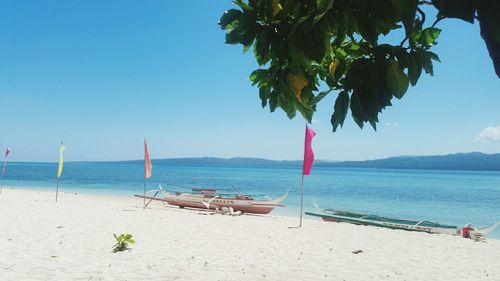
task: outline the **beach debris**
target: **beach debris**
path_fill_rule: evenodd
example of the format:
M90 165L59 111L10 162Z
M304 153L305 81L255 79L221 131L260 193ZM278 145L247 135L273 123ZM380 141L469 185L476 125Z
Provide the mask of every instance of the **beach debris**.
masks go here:
M135 242L135 240L131 238L134 237L130 234L120 234L118 237L114 232L113 234L117 242L113 247L113 251L114 253L123 251L128 250L130 250L130 248L128 248L129 244L134 244Z
M355 254L358 254L364 252L361 250L356 250L351 253Z
M233 211L235 210L231 207L223 207L219 210L220 209L216 209L214 213L211 213L211 215L216 214L226 215L235 216L240 216L244 214L240 211Z
M58 226L55 228L60 229L64 226Z
M10 266L4 267L5 270L9 270L15 265L17 264L15 263L11 264Z

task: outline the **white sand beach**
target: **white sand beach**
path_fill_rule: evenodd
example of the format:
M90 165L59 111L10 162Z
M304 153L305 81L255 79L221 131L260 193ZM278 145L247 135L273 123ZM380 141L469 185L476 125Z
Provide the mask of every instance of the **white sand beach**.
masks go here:
M164 206L161 202L153 202L148 210L142 211L142 199L136 198L87 195L70 193L59 193L59 202L54 202L54 193L42 191L5 189L0 197L0 280L263 280L500 280L500 241L476 242L458 237L410 232L344 224L321 222L315 219L307 219L301 229L289 229L298 224L298 219L272 216L245 216L234 217ZM132 233L137 243L128 251L115 253L111 252L114 242L113 233ZM352 253L357 250L362 250L357 254Z

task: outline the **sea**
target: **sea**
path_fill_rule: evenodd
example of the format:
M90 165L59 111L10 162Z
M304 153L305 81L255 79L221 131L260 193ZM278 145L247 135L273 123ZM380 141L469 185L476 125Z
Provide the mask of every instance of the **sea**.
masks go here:
M471 223L477 227L485 227L500 220L500 172L468 171L382 169L361 168L313 167L311 175L304 177L304 211L316 211L314 204L323 209L330 208L404 219L425 220L459 226ZM178 165L153 165L153 175L147 182L147 191L157 190L160 185L168 190L189 192L191 188L216 188L222 193L235 194L237 190L244 194L273 198L283 195L288 190L289 194L284 203L286 207L276 208L271 214L300 218L301 167L291 166L279 166L239 167L226 165L210 166L193 163ZM59 190L65 192L112 195L130 197L136 194L142 194L144 186L144 167L138 163L122 162L71 162L64 165L63 175L60 179ZM9 163L3 184L4 188L29 189L55 191L57 163ZM500 227L490 234L490 238L500 239ZM305 219L317 219L306 215Z

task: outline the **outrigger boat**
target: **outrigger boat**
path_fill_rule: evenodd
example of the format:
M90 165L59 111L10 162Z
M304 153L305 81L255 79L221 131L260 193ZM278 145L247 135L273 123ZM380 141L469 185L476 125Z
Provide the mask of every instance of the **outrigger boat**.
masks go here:
M463 231L468 227L460 228L456 226L442 224L423 220L419 221L398 219L366 214L362 214L339 210L329 209L319 211L319 213L306 212L306 215L318 217L327 222L344 222L361 225L366 225L382 227L393 229L399 229L411 231L417 231L430 233L456 235L464 235ZM490 226L482 229L477 229L469 227L467 235L474 239L479 240L483 239L495 228L500 225L500 221Z
M268 214L276 207L286 207L280 203L288 196L288 190L284 195L273 200L255 200L253 196L249 195L244 195L235 190L239 193L233 196L218 194L215 189L207 189L193 188L190 193L174 192L164 190L160 188L157 192L161 191L165 194L163 198L157 198L156 195L152 197L140 195L134 195L137 197L153 200L162 201L174 206L202 209L221 210L224 208L231 208L235 212L258 214Z

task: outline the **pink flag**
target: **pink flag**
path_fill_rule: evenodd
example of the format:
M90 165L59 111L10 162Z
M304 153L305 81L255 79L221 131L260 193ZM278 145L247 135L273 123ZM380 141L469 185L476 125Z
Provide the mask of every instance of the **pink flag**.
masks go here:
M144 175L145 179L150 178L152 174L152 165L150 159L149 153L148 151L148 147L145 138L144 143L144 147L145 151L144 158Z
M5 174L6 168L6 164L7 158L10 153L10 149L11 148L7 147L5 154L3 165L2 172L2 178Z
M308 127L306 125L305 138L304 156L303 165L303 175L310 175L311 168L314 160L314 154L311 146L312 138L316 135L314 131Z

